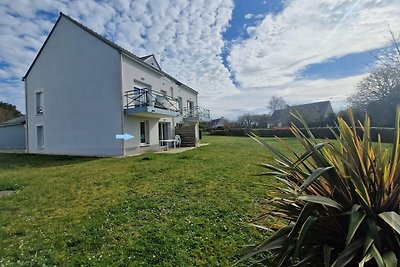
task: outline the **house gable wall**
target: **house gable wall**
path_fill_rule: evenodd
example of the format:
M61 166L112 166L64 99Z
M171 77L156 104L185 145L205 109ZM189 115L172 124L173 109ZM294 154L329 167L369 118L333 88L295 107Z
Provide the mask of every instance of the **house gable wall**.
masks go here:
M184 88L184 85L179 85L169 79L158 72L140 64L126 55L122 55L121 65L122 71L122 88L123 92L131 90L136 86L146 87L159 92L166 91L168 96L175 98L182 97L182 106L185 107L188 100L194 102L194 106L198 105L197 94ZM124 128L125 132L135 136L135 138L124 142L125 146L125 153L128 154L140 147L139 126L140 121L146 120L149 122L150 132L150 147L154 148L158 148L159 145L158 122L169 122L173 130L177 123L181 123L183 119L181 115L175 118L147 119L136 116L124 115ZM123 106L128 102L124 97L123 102Z
M120 53L116 50L62 16L25 79L26 84L28 139L28 152L34 153L78 155L94 155L98 156L121 155L123 152L121 140L116 140L115 135L122 132L122 109L120 57ZM35 92L43 91L43 115L36 115ZM36 128L39 124L44 126L44 149L37 149L37 144Z
M156 59L155 58L153 54L152 56L151 56L144 60L144 62L157 69L157 70L161 70L160 66Z

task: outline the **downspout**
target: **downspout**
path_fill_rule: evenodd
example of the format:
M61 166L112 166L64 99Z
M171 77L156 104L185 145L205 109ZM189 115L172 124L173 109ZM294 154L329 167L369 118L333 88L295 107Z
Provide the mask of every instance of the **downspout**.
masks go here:
M28 129L28 109L27 92L27 82L26 78L23 78L24 83L25 95L25 136L26 144L25 153L29 153L29 146Z
M174 138L175 134L175 130L176 126L175 121L175 117L172 117L172 130L171 128L172 132L173 130L171 138ZM174 90L175 92L175 87L173 86L171 86L171 96L173 99L177 99L175 97Z
M122 132L118 134L124 134L124 108L123 99L124 95L123 86L123 82L122 63L122 53L118 53L120 54L120 93L121 105L120 103L121 117L121 128ZM122 145L122 155L125 156L125 140L123 139L121 139Z

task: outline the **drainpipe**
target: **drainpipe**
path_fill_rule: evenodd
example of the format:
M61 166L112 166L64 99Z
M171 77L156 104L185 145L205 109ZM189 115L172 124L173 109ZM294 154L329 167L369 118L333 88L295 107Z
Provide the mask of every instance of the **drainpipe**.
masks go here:
M24 81L25 95L25 138L26 142L25 153L29 153L29 146L28 129L28 109L27 92L27 80L25 77Z

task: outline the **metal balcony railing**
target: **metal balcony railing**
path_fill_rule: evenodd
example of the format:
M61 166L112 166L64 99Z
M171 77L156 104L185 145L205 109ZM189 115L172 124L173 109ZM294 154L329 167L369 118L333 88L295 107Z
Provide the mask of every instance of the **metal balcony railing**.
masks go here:
M190 119L197 120L206 121L210 119L210 111L207 109L197 106L192 108L188 107L183 108L183 118L186 119Z
M179 105L177 100L171 97L159 92L145 88L136 88L125 92L125 109L131 108L146 107L146 106L151 107L177 112L179 111Z

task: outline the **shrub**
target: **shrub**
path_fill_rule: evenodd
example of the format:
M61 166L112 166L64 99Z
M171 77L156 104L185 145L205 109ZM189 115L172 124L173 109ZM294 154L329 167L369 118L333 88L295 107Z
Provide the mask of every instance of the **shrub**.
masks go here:
M269 170L266 175L274 175L280 183L276 194L269 204L266 213L260 216L259 220L269 217L278 218L287 223L282 227L277 226L267 227L253 224L262 229L268 229L274 233L263 242L253 248L239 261L242 261L260 253L272 252L277 266L380 266L384 267L399 266L400 252L400 217L399 213L400 197L400 131L399 127L400 113L398 108L397 114L394 140L391 145L383 146L380 141L373 145L371 141L370 121L367 116L363 126L360 122L361 136L357 135L356 124L350 111L350 127L342 118L338 118L338 134L333 132L337 141L318 141L307 126L302 118L296 117L304 126L307 135L295 126L291 127L293 134L304 148L304 153L300 154L292 150L285 142L281 141L293 154L293 158L288 157L270 145L261 141L256 136L252 137L276 156L276 164L263 164Z
M294 137L293 131L289 128L267 129L252 129L250 130L238 128L236 129L214 130L210 132L211 135L232 136L247 136L251 132L260 137ZM370 127L370 137L372 141L377 142L379 135L382 142L391 142L394 137L394 128ZM329 139L336 139L335 135L332 131L338 134L339 130L335 127L318 127L314 128L309 128L315 138L322 139L328 138ZM362 136L363 132L362 128L356 126L356 131L358 136ZM303 128L300 128L301 132L306 134L307 131Z

